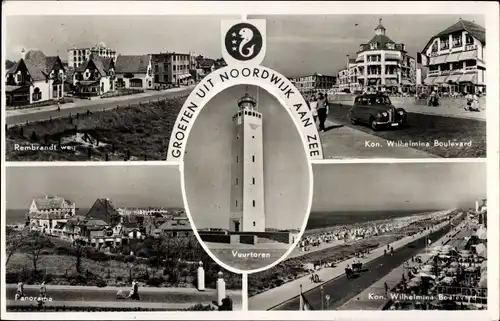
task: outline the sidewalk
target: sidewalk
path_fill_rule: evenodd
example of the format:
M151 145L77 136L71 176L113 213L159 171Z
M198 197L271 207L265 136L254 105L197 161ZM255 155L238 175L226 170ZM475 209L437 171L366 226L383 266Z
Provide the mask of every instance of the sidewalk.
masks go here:
M348 126L344 126L334 122L327 120L326 124L327 131L320 134L323 150L324 159L375 158L437 158L437 156L428 153L424 151L409 147L401 147L395 148L388 145L386 139L376 136Z
M403 273L405 273L405 278L407 277L406 273L406 269L418 265L419 263L408 260L393 270L388 274L345 303L339 310L382 310L390 300L386 296L384 283L387 283L389 289L393 289L395 287L401 282ZM457 234L457 228L461 226L466 226L463 222L462 223L436 241L432 242L430 246L443 245L447 243L449 237ZM421 265L424 265L432 257L431 253L425 250L417 255L423 259ZM405 268L405 263L408 266Z
M345 267L352 263L353 257L342 262L339 262L335 267L322 269L316 272L322 282L316 283L311 283L309 279L309 274L295 280L286 283L279 287L277 287L248 298L248 306L249 310L268 310L297 296L301 285L302 285L302 291L306 292L320 286L325 283L331 280L341 276L345 273ZM405 237L389 245L396 250L418 239L426 236L430 233L446 226L449 222L444 222L435 226L430 230L425 231L419 235L413 235ZM386 246L382 246L374 250L359 261L364 264L377 258L383 255Z
M175 88L164 90L159 91L153 90L149 90L139 94L128 95L106 98L102 98L98 97L91 100L75 98L73 103L60 104L60 110L70 109L87 106L92 106L113 103L136 99L160 97L169 94L173 93L186 91L190 90L194 88L194 86L187 86L185 87ZM30 108L11 110L6 110L6 116L7 118L11 116L37 113L47 111L52 111L56 109L58 105L51 105L39 107Z
M129 290L130 286L126 287L108 286L104 287L90 286L83 286L61 285L54 285L48 284L47 286L48 290L64 290L87 291L102 291L102 290L119 292L117 291L122 290ZM140 292L161 293L190 293L194 292L198 293L216 293L216 289L206 288L203 292L199 292L196 288L188 288L184 287L180 288L174 287L140 287ZM241 295L241 291L237 290L226 290L227 295L233 295L237 296ZM38 290L41 285L24 285L24 289L34 289ZM6 289L17 289L17 284L6 284Z

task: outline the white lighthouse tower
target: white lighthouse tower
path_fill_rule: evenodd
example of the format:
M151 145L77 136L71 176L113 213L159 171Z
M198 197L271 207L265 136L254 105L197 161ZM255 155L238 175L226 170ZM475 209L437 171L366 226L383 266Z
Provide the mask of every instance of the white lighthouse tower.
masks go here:
M238 111L233 117L234 124L232 150L231 181L230 231L235 232L265 232L265 224L264 190L263 145L262 114L256 110L256 100L247 93L238 102Z

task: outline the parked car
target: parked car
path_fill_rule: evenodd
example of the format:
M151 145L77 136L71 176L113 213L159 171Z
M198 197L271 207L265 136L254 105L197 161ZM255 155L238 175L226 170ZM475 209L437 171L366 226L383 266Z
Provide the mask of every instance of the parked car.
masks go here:
M353 106L349 112L349 116L353 125L360 123L370 125L373 130L377 130L384 126L393 127L402 127L406 125L407 113L403 108L396 108L392 103L389 97L385 94L364 94L356 97Z

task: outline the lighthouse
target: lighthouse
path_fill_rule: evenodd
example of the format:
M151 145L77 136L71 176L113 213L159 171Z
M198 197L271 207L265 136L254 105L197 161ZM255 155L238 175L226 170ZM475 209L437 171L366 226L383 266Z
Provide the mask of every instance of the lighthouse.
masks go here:
M265 232L265 224L264 189L263 146L262 114L256 110L257 101L247 93L242 98L238 100L238 109L233 118L233 131L231 155L231 178L230 209L230 232Z

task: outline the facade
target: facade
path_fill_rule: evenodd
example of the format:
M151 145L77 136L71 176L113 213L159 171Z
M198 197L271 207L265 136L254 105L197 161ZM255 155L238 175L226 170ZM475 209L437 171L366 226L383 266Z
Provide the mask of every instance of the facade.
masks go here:
M458 22L434 36L429 41L422 51L428 58L428 69L427 76L424 81L426 85L438 90L451 93L456 92L464 93L485 92L486 78L485 47L485 28L467 20L459 20Z
M41 198L36 198L32 200L27 216L28 225L33 230L37 230L43 233L51 235L54 234L61 224L65 224L67 220L75 215L76 210L75 203L58 196L49 196L47 195Z
M160 233L169 237L188 237L194 234L190 224L189 219L185 216L176 216L178 217L173 217L159 227Z
M301 77L293 78L292 81L301 93L307 93L317 91L329 90L329 89L333 88L336 83L337 78L334 76L330 76L317 73Z
M379 24L375 29L375 35L368 43L360 45L360 50L358 51L356 60L358 71L357 79L359 84L362 85L363 89L396 92L405 92L416 85L411 76L415 74L415 70L411 71L413 65L414 58L408 56L404 44L392 41L386 34L386 29L382 24L382 19L380 19Z
M362 85L358 81L359 70L355 59L348 59L346 68L340 71L337 76L337 83L334 87L334 92L353 92L362 90Z
M191 84L193 81L191 72L195 67L193 57L191 54L174 53L161 53L152 55L152 62L154 70L154 80L155 86L160 85L175 85L175 86Z
M150 55L119 55L116 59L115 67L116 81L116 88L148 89L154 89L153 83L154 79L153 72L152 60Z
M101 43L93 47L89 48L72 48L67 51L68 55L68 67L72 68L76 68L82 65L89 59L91 55L100 57L105 58L111 58L115 63L117 56L117 52L109 48L106 48L105 44Z
M74 79L73 83L75 87L74 95L79 96L84 96L88 97L93 96L98 96L115 89L115 66L112 58L102 58L98 56L91 56L83 64L76 68L73 74Z
M256 110L257 101L245 93L245 96L238 101L238 111L233 117L234 127L232 149L232 157L231 174L232 184L230 200L230 231L237 232L265 232L265 224L264 190L263 145L262 114Z
M51 100L57 100L64 97L64 80L65 70L61 59L57 56L45 56L42 51L35 50L31 50L26 53L23 48L20 60L7 71L6 76L6 84L5 88L6 96L6 105L24 105Z

